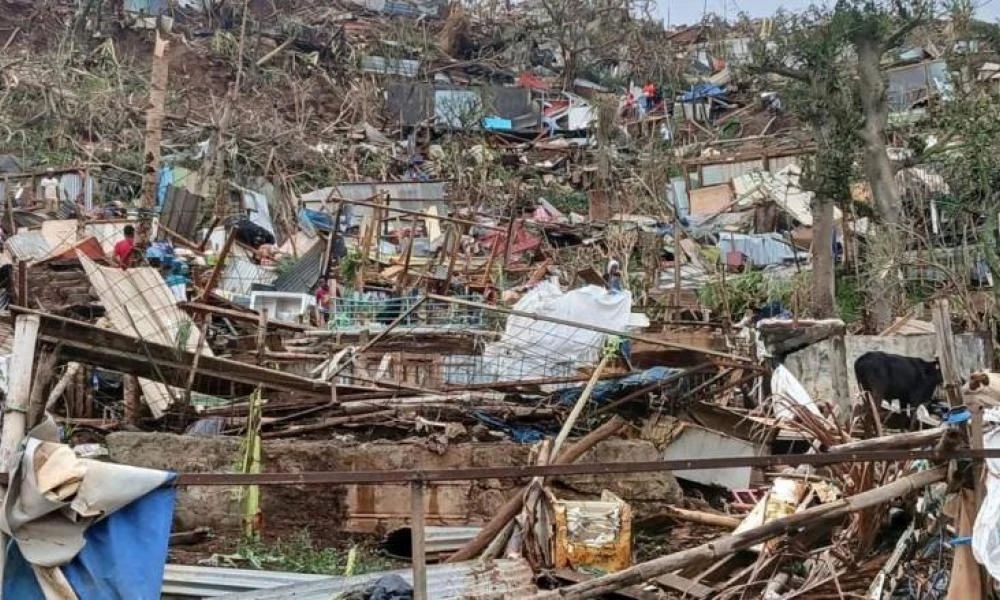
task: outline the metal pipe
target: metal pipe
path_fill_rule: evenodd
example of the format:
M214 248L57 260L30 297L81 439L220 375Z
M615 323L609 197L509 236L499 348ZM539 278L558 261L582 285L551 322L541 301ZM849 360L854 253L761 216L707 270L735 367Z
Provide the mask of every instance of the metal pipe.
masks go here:
M335 485L459 481L489 479L518 479L536 477L559 477L589 475L606 475L742 467L766 467L776 465L821 465L857 462L901 462L919 460L947 461L952 460L980 460L988 458L1000 458L1000 449L967 449L944 452L933 449L920 450L905 450L733 457L642 462L622 462L579 464L528 465L523 466L448 469L416 471L412 470L352 471L244 474L230 473L185 473L178 476L175 485ZM0 484L6 484L6 476L1 476Z

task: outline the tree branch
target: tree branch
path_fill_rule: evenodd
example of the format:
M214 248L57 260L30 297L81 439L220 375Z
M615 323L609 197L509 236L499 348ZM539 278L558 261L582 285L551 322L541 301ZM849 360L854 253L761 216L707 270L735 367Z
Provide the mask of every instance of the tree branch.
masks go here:
M759 65L750 66L752 71L763 74L773 74L806 83L810 83L812 79L807 72L784 66L770 61Z

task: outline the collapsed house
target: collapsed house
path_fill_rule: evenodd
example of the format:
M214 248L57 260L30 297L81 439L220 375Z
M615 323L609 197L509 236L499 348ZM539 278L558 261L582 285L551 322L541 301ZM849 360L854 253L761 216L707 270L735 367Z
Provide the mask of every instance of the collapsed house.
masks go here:
M329 598L342 593L427 598L675 598L893 596L925 591L965 598L995 577L997 489L980 475L997 460L995 400L958 377L992 369L992 342L972 326L954 336L946 302L929 302L877 336L860 335L844 322L800 320L794 294L754 289L744 299L728 295L743 282L788 283L809 267L816 235L802 169L815 148L795 119L735 79L749 52L747 35L692 28L653 36L688 66L679 85L564 75L565 55L535 33L498 42L493 20L438 1L353 1L301 12L295 27L262 19L245 50L257 69L288 57L288 69L352 70L360 106L316 136L233 133L268 118L227 124L222 111L206 138L178 130L148 158L141 185L124 186L114 165L75 163L51 169L0 156L5 307L0 336L5 414L0 446L7 487L0 530L11 539L2 589L17 598L110 597L127 593L175 598ZM253 566L231 543L285 537L306 527L334 546L349 534L378 540L395 568L356 574L352 561L328 575L204 565L205 561ZM239 28L223 2L127 2L124 24L154 38L153 74L168 71L161 46L203 26L213 28L212 43L191 35L182 77L216 64L201 59ZM941 362L946 402L922 410L867 398L853 374L856 359L871 350ZM888 77L894 110L918 110L946 89L937 57L903 56ZM935 235L950 229L936 203L942 187L931 171L902 170L897 178ZM875 231L855 206L834 211L836 258L851 265ZM447 51L426 56L385 33L398 24L424 26ZM229 136L251 141L253 174L225 168ZM292 177L302 161L343 162L342 177ZM531 31L545 13L530 5L508 8L509 28ZM636 170L670 160L681 166L650 191ZM930 279L942 270L913 261L904 277ZM480 60L472 49L498 44L495 60ZM958 256L951 265L967 269L976 257Z

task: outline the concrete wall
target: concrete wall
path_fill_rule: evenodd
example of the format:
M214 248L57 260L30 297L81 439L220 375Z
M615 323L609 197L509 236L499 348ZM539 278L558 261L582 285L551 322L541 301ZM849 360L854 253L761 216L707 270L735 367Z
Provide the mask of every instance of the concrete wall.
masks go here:
M265 472L292 472L346 470L438 469L529 465L529 446L510 443L471 443L451 445L442 455L431 451L419 442L385 442L346 444L340 441L264 441L262 466ZM340 530L364 532L380 531L402 525L409 519L410 503L408 484L368 486L261 486L265 532L288 532L307 527L329 526ZM184 436L170 434L118 432L107 436L106 443L113 462L184 472L231 472L238 459L240 442L237 438ZM427 521L429 525L471 525L485 523L524 480L482 480L474 482L441 482L427 486ZM565 499L596 498L607 488L632 504L637 513L653 512L658 504L679 502L681 491L675 479L668 472L609 477L575 477L556 488L556 495ZM175 515L175 530L188 530L204 525L222 533L238 530L241 516L236 489L227 487L185 486L179 490ZM658 461L658 452L651 442L632 440L607 440L583 456L582 462Z
M934 334L923 335L875 336L845 336L849 386L852 399L858 395L858 389L853 367L855 361L866 352L877 351L931 360L935 359L936 349ZM833 367L830 360L833 341L828 339L786 356L784 364L798 379L814 399L825 400L833 398L831 371ZM955 336L956 357L959 365L959 373L966 377L971 370L980 370L988 367L984 343L980 336L966 333Z

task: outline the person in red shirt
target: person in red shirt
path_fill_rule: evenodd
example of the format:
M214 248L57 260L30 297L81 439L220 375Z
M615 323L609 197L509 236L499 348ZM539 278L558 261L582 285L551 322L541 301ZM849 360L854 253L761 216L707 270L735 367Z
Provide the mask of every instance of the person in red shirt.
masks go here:
M128 268L132 261L132 257L135 246L134 240L135 234L135 228L131 225L126 225L124 229L124 238L115 244L113 254L113 263L123 269Z
M655 105L657 88L651 81L647 81L646 85L643 88L643 92L645 99L645 110L648 112L652 111Z

